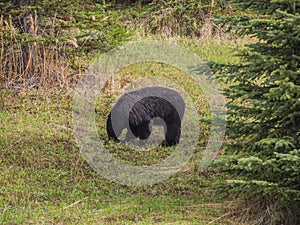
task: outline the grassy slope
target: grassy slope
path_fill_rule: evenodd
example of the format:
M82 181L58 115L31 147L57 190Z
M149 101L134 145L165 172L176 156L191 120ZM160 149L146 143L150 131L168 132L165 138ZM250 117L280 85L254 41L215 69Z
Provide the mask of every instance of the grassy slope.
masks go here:
M159 223L164 224L212 224L231 224L228 218L218 218L224 214L223 205L210 188L211 184L220 177L215 174L198 174L196 170L200 155L199 151L185 169L168 180L152 186L138 188L122 186L102 178L89 167L82 158L77 148L71 131L72 93L56 94L26 93L17 96L6 91L1 91L0 128L0 224L18 224L22 223L45 224L145 224ZM219 44L209 42L196 44L186 41L180 42L200 55L204 56L204 60L210 60L222 62L232 60L232 45L226 42ZM150 70L154 78L163 72L164 77L173 74L179 84L183 85L187 82L181 72L168 67L162 67L153 63ZM129 82L133 74L142 77L149 73L149 65L137 65L120 72L119 82ZM98 119L100 136L105 136L104 123L109 104L106 102L113 102L106 96L101 96L98 102L99 109L107 108L100 112ZM191 84L185 87L205 116L207 110L203 99L199 99L201 92ZM203 149L207 135L203 135L199 145L199 150ZM126 158L126 154L121 156ZM133 157L128 155L129 159Z

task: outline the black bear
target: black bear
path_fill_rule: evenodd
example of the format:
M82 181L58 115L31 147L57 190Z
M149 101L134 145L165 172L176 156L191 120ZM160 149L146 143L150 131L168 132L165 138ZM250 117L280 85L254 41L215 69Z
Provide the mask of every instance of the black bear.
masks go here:
M128 141L135 138L140 138L140 143L144 143L149 137L152 131L152 125L163 125L165 132L165 139L164 144L167 146L172 146L179 143L181 132L181 123L185 109L185 105L184 101L179 93L171 89L158 86L153 86L140 89L122 95L112 109L108 116L107 123L107 132L109 140L113 140L116 142L121 142L118 138L122 132L123 129L127 129L125 141ZM156 118L162 118L160 120Z

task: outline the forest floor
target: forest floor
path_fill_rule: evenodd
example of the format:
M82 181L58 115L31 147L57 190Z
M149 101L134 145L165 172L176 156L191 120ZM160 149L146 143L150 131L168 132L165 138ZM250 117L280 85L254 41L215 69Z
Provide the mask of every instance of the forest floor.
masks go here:
M149 186L135 187L122 185L101 177L98 173L94 171L81 154L76 142L72 126L72 115L74 91L70 90L59 93L47 93L39 91L22 92L17 94L6 90L1 90L0 97L0 224L7 224L239 224L234 222L228 207L233 202L224 202L219 196L214 187L220 179L225 179L222 175L214 172L199 173L197 169L209 132L209 125L201 126L201 136L194 155L185 167L173 176L161 182ZM205 97L198 86L183 72L170 66L157 63L141 63L122 69L116 76L113 84L106 86L99 95L96 106L97 112L96 121L100 139L106 139L105 124L107 115L116 98L118 88L123 87L140 78L157 78L161 77L172 80L182 87L190 96L198 110L200 119L207 119L211 114ZM180 44L199 55L205 61L212 61L222 63L234 62L238 60L233 56L239 44L228 41L203 41L195 42L182 41ZM162 148L159 153L147 154L147 156L114 146L113 154L123 160L133 164L149 164L168 155L170 150Z

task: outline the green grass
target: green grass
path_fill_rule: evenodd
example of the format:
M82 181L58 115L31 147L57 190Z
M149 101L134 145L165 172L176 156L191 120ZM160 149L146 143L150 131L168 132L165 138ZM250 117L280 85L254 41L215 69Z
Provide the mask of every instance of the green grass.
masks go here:
M215 224L233 224L226 216L222 217L225 213L225 205L211 187L222 177L218 174L211 173L203 174L197 172L198 164L209 134L209 125L201 124L201 130L202 134L194 155L188 164L177 174L165 181L154 185L143 187L127 187L102 178L86 163L76 145L72 129L72 108L73 92L57 94L34 92L30 91L18 95L8 91L0 91L1 102L0 119L0 224L155 224ZM134 65L121 71L115 79L113 90L117 90L140 78L145 77L156 79L163 77L167 78L174 82L189 94L198 110L199 118L209 118L210 114L205 97L198 86L190 79L188 75L169 66L155 63L144 63L139 65ZM160 148L146 153L133 151L123 146L110 143L108 147L115 157L136 165L144 165L159 161L168 155L172 149ZM106 139L105 126L106 116L117 96L117 92L110 93L108 86L99 96L96 107L99 138ZM221 61L236 60L231 58L233 47L228 45L220 45L197 46L186 42L182 43L197 53L208 49L215 50L208 53L207 60L217 58Z

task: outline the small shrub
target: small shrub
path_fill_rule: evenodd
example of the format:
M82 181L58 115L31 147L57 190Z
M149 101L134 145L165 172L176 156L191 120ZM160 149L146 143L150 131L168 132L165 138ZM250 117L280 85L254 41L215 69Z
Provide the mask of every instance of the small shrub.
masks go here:
M86 68L89 62L95 55L109 50L123 43L129 39L130 33L118 22L116 13L105 9L109 6L103 3L96 4L92 1L86 1L84 4L80 1L39 1L32 3L23 5L10 3L2 3L0 7L3 12L0 22L0 55L1 62L0 75L0 86L6 88L11 88L18 90L32 88L38 89L43 88L47 89L58 88L58 89L72 87L77 81L78 77Z

